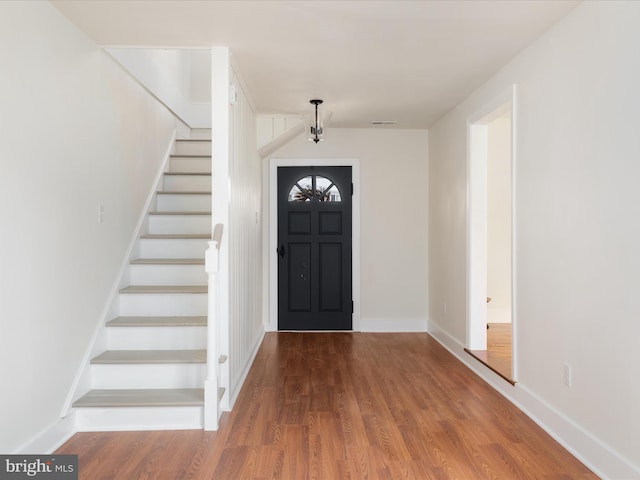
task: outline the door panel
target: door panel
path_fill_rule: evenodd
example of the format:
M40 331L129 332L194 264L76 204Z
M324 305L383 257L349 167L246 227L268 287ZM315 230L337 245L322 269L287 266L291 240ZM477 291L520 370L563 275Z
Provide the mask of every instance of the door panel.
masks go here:
M289 235L295 235L299 234L303 235L307 235L311 234L311 217L310 212L288 212L288 231Z
M311 312L311 292L310 271L309 266L311 262L311 243L288 243L289 248L288 257L285 261L288 263L289 277L288 300L290 312Z
M334 312L341 311L342 307L342 294L341 290L342 280L342 244L338 243L321 243L319 247L319 310L322 312Z
M351 167L278 167L278 252L279 258L278 281L278 329L283 330L350 330L352 326L352 251Z

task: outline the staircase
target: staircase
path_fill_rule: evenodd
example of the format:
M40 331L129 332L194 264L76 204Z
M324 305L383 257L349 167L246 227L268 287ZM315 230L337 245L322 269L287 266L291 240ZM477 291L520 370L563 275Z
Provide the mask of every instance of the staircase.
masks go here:
M90 360L90 376L91 390L74 402L79 430L162 429L203 428L204 383L207 376L207 277L204 260L207 243L211 238L211 139L195 139L175 141L175 154L171 156L168 170L163 175L155 200L155 209L149 212L135 249L136 255L129 265L126 274L129 285L118 292L119 316L107 322L105 337L106 350Z

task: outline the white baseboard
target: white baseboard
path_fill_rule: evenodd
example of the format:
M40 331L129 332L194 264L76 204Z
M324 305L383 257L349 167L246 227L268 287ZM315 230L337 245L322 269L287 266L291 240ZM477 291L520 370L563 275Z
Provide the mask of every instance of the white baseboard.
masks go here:
M616 480L631 480L640 478L640 467L636 466L567 417L519 382L514 386L506 382L489 369L466 353L462 344L448 333L430 321L428 333L471 370L528 416L566 449L586 466L603 479Z
M386 332L390 333L411 332L427 332L427 318L410 318L394 317L390 318L376 317L361 317L358 331L365 332Z
M19 448L13 453L20 454L48 454L52 453L76 433L76 427L75 412L61 419L53 425L42 432L26 444Z

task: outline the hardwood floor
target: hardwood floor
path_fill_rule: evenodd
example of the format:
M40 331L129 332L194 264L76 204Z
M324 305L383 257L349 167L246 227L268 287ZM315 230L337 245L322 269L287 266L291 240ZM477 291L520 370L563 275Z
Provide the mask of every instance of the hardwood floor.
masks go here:
M80 479L166 480L209 479L233 480L250 479L334 480L387 479L502 479L585 480L598 478L516 408L478 378L427 334L319 333L267 333L232 413L224 415L218 432L186 431L95 433L78 433L55 453L79 454Z

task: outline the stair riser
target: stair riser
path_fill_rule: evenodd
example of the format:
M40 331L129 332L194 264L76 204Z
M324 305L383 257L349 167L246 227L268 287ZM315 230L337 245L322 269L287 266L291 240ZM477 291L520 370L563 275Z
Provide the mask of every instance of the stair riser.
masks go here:
M198 212L210 212L212 208L211 195L199 194L186 195L184 194L177 194L173 195L169 194L158 194L156 200L156 211L183 212L195 211Z
M163 190L168 191L186 192L200 191L211 192L211 175L164 175L164 179Z
M183 141L177 140L175 146L175 155L211 155L212 142L204 140L192 141Z
M153 234L205 234L211 232L211 215L150 215L148 219L148 233Z
M204 265L130 265L130 283L133 285L206 285L208 280Z
M207 239L141 239L139 243L139 248L140 258L203 258L208 247Z
M151 407L129 408L79 408L76 412L76 427L79 432L102 431L172 430L193 429L202 429L204 424L203 419L203 407L192 406L194 407Z
M206 364L102 364L91 366L93 380L92 389L135 389L158 388L202 388L206 375Z
M200 158L172 156L170 160L170 171L177 172L187 172L212 173L212 162L211 157Z
M212 136L212 130L207 128L192 128L190 138L193 139L200 139L211 140Z
M207 337L207 332L206 327L111 327L107 329L107 348L110 350L161 350L206 349Z
M207 315L207 294L119 294L120 316L186 316Z

